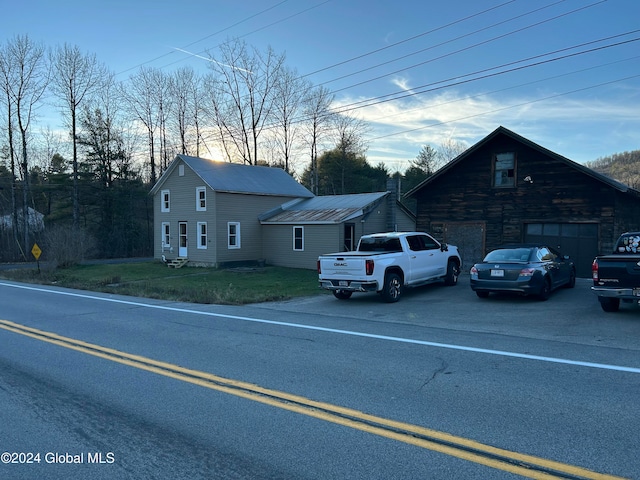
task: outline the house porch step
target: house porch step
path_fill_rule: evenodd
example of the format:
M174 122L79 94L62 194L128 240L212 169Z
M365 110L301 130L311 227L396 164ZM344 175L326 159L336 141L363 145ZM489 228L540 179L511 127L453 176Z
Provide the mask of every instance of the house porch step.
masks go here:
M188 258L184 257L178 257L174 259L167 262L167 266L170 268L180 268L187 264L188 262Z

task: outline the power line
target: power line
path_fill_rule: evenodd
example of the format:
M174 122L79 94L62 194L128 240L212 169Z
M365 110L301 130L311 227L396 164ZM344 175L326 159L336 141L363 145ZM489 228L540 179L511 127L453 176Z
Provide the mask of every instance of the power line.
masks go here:
M451 120L438 122L416 128L393 133L372 138L372 141L422 130L433 127L461 121L503 111L528 105L535 103L592 89L620 82L637 78L640 78L640 74L638 74L589 86L532 100L487 111Z
M251 31L245 34L235 37L239 39L246 37L263 30L296 17L307 12L329 3L334 0L325 0L325 1L297 12L281 19ZM273 6L255 14L219 31L209 35L199 40L193 42L180 48L185 49L194 44L203 41L208 38L226 31L236 26L260 15L284 3L289 0L284 0ZM118 75L137 68L144 65L172 54L174 52L169 52L160 56L120 72ZM184 58L164 65L158 68L165 68L185 60ZM198 55L206 54L209 49L205 49L195 53Z
M568 54L542 61L518 67L513 68L500 72L489 74L471 79L448 84L435 88L407 94L404 91L391 93L352 103L346 106L349 107L360 108L390 101L436 90L494 76L501 75L515 71L552 62L593 52L626 44L638 41L640 38L634 38L632 39ZM412 90L431 87L458 79L474 76L491 71L544 57L558 53L609 40L640 32L640 29L592 41L546 53L507 63L497 66L480 70L463 75L459 75L435 82L414 87ZM355 106L363 105L359 107Z
M470 50L507 37L575 13L602 3L608 0L601 0L591 4L538 22L486 40L465 47L439 56L404 68L345 87L334 91L334 93L342 91L358 86L408 70ZM495 24L455 38L430 47L381 64L358 71L320 84L323 85L367 71L396 61L444 45L489 29L494 27L537 12L561 2L557 2L531 11L526 13Z
M463 101L486 96L531 85L537 84L560 78L569 76L605 67L609 67L613 65L630 61L640 59L640 55L637 56L596 65L585 68L548 77L507 87L466 96L447 101L429 105L428 107L423 106L380 117L386 119L388 118L406 114L418 110L424 110L425 108L435 108Z
M306 74L301 77L303 78L349 63L397 46L433 33L458 24L470 19L472 19L489 12L500 8L506 5L513 3L518 0L509 0L509 1L482 11L454 21L436 28L421 33L394 43L351 58L328 66ZM567 0L560 0L555 3L560 3Z

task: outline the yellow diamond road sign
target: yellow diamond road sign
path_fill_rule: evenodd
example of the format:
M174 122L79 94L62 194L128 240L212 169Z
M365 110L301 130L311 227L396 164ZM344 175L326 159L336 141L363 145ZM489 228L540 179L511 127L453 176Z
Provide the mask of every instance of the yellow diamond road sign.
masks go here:
M38 243L34 243L34 245L31 251L31 252L37 261L38 260L42 252L40 248L37 244Z

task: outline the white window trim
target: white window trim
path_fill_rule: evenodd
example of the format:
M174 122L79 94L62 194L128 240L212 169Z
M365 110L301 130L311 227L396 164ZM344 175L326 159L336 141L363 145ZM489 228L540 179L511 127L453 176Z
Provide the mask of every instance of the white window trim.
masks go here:
M294 226L293 229L293 244L292 246L294 251L304 251L304 227L302 226ZM302 244L301 248L296 248L296 230L301 230L301 240Z
M207 222L197 222L197 249L207 249L208 239L208 231ZM205 232L203 236L202 232L202 226L204 226L205 230ZM202 240L202 239L204 237L204 246Z
M168 248L170 248L170 222L162 222L161 229L162 227L161 234L162 249Z
M227 239L228 249L241 249L241 237L240 222L227 222ZM235 232L236 241L235 245L231 245L231 227L233 224L236 228L236 234Z
M202 186L203 187L197 187L196 190L196 211L206 211L207 209L206 191L206 187ZM204 194L204 206L201 205L200 200L200 193L203 192Z
M161 193L160 197L161 205L161 212L170 212L170 190L162 190ZM167 198L166 203L165 201L165 197Z

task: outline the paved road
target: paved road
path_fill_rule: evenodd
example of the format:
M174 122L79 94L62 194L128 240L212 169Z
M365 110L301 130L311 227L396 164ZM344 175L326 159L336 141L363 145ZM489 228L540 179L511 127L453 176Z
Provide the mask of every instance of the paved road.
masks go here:
M294 301L238 307L182 304L0 282L0 452L40 453L40 464L0 463L0 478L348 478L512 479L538 468L555 478L589 478L589 471L640 479L637 437L640 426L640 310L626 306L617 314L604 314L589 291L587 281L579 281L576 289L557 291L547 303L513 296L478 299L463 281L458 287L431 286L411 291L397 304L383 304L376 295L360 295L343 302L325 295Z

